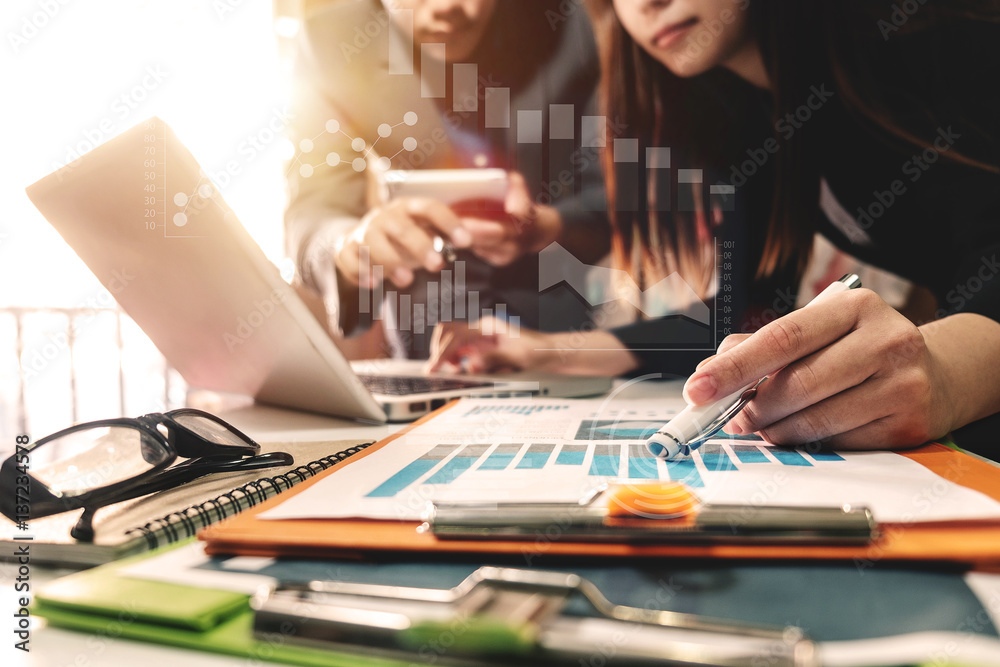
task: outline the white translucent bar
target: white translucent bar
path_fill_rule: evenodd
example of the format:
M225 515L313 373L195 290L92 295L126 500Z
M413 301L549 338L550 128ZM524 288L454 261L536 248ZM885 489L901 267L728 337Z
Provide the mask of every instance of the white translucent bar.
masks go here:
M396 312L397 304L397 292L393 290L388 290L385 294L383 317L387 323L396 322L397 324L399 320Z
M542 114L541 110L517 110L517 143L524 144L540 144L542 141Z
M370 255L368 246L363 245L359 247L359 276L367 276L370 272ZM370 304L365 293L366 291L363 287L359 286L359 313L366 314L371 312Z
M488 336L493 335L494 331L493 322L490 318L492 314L491 309L482 309L480 322L483 336Z
M425 308L425 304L418 303L413 305L413 334L424 334L426 325Z
M703 170L699 169L677 169L677 177L678 183L703 183Z
M440 295L438 282L433 281L427 283L426 294L426 311L430 325L436 324L436 320L440 315ZM414 309L419 305L415 304Z
M632 138L615 138L613 141L613 162L638 162L638 139Z
M581 121L581 146L587 148L602 148L606 146L606 130L607 128L605 116L582 116Z
M452 277L452 270L442 270L440 273L440 283L441 287L440 294L440 321L444 322L448 322L452 321L452 304L453 300Z
M407 294L401 294L399 297L399 308L398 329L402 331L409 331L411 328L411 295Z
M506 87L487 87L485 94L485 128L510 128L510 89Z
M453 67L453 110L457 112L469 111L478 111L478 66L474 63L455 63Z
M574 137L574 105L570 104L549 104L549 136L551 140L563 140L567 139L572 140Z
M425 98L441 98L445 97L446 79L445 44L437 43L421 44L421 96Z
M389 9L393 16L394 25L390 30L388 43L389 75L413 75L413 36L414 22L412 9Z
M646 165L647 169L671 168L671 149L668 147L647 147L646 152Z
M384 267L381 265L377 265L372 268L374 286L372 293L372 301L374 314L373 319L378 320L384 318L381 307L383 299L384 277Z
M454 273L455 279L454 290L452 291L454 303L454 317L457 319L464 319L466 315L465 302L466 283L465 282L465 261L456 261L454 267Z
M468 305L467 312L469 317L473 317L475 313L479 312L479 295L478 291L473 290L468 292ZM478 320L474 322L470 322L470 328L475 329L479 327Z
M731 195L735 194L735 185L729 185L721 184L719 185L710 185L709 190L710 194L727 195Z
M508 336L511 338L519 338L520 326L520 316L510 316L507 323L508 331Z
M495 307L495 317L496 321L495 328L495 333L505 333L507 330L507 326L506 321L507 317L506 304L498 303Z

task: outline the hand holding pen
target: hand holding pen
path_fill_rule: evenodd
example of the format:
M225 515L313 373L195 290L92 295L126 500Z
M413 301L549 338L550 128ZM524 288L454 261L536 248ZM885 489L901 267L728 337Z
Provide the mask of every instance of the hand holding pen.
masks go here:
M823 291L807 307L773 321L752 335L727 337L717 355L705 361L688 380L683 391L690 406L647 441L651 451L664 459L682 455L703 444L707 430L723 428L735 435L757 433L770 443L792 445L818 441L835 448L862 449L914 446L947 433L952 428L941 368L924 333L868 289L849 289L859 282L856 276L846 276ZM770 378L749 393L764 376ZM743 397L743 405L736 411L734 407Z

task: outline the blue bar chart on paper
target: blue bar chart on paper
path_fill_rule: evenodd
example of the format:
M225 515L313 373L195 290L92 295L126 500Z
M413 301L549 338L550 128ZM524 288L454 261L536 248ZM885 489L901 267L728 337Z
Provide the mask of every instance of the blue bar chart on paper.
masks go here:
M759 437L720 438L710 442L682 461L663 461L650 454L643 442L662 425L663 421L625 412L616 419L584 419L576 422L570 440L562 440L460 444L435 444L409 461L405 461L365 495L369 498L390 498L417 487L435 485L467 488L471 490L502 487L507 479L513 488L529 479L526 475L539 475L539 483L559 484L568 478L595 485L605 480L636 482L677 481L694 488L704 488L707 479L717 474L738 474L740 470L764 467L808 467L845 460L834 452L808 453L766 445ZM565 406L513 405L473 406L458 415L460 420L491 415L506 415L542 421ZM439 496L448 492L437 489L432 495Z
M713 438L688 457L667 461L652 456L644 445L647 438L686 405L679 399L604 400L516 399L464 399L428 420L404 430L361 452L354 460L262 515L266 518L330 518L426 522L429 511L442 504L496 508L503 503L549 503L556 507L591 501L610 485L647 486L639 492L654 493L664 483L685 485L701 504L761 506L871 506L879 521L914 520L914 499L935 489L934 502L920 505L920 521L1000 515L1000 504L977 492L951 483L917 462L890 451L835 452L811 447L787 448L772 445L755 436Z

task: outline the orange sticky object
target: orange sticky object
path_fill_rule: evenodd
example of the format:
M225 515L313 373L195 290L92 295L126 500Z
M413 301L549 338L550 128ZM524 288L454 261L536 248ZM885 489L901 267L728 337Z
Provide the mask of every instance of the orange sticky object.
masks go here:
M701 504L696 494L686 485L676 482L633 484L611 485L605 493L608 516L618 518L635 518L680 519L693 516Z

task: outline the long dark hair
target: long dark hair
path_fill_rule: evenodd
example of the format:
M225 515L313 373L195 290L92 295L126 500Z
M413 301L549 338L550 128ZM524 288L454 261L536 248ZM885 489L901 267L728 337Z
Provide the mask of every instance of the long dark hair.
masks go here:
M773 123L777 140L777 122L809 97L811 87L826 82L850 113L887 143L903 151L930 148L941 116L955 118L955 110L947 108L948 95L919 84L903 95L887 82L898 82L902 57L895 48L910 36L930 30L947 31L971 23L1000 23L1000 1L956 0L946 3L929 0L903 21L894 21L885 4L866 0L751 0L746 7L749 27L760 46L771 85ZM731 111L755 102L752 87L721 67L689 79L676 76L638 45L620 24L610 0L588 0L601 55L602 75L600 98L610 124L625 124L643 146L669 146L689 164L723 165L741 152L739 131L730 131L741 116ZM820 160L815 130L807 126L781 141L781 149L773 157L774 183L765 242L756 272L760 278L792 266L800 275L807 263L819 214ZM614 210L618 186L613 157L608 151L604 163L613 236L612 255L617 264L635 275L637 264L643 273L662 273L674 264L688 283L706 285L706 253L698 244L705 221L696 213L654 212L649 204L654 189L647 184L644 207L638 212ZM948 160L999 173L996 155L951 151L942 154ZM931 80L947 80L949 67L969 65L946 58L929 66L936 72L923 72ZM981 142L965 142L965 146L996 141L996 128L971 125Z

